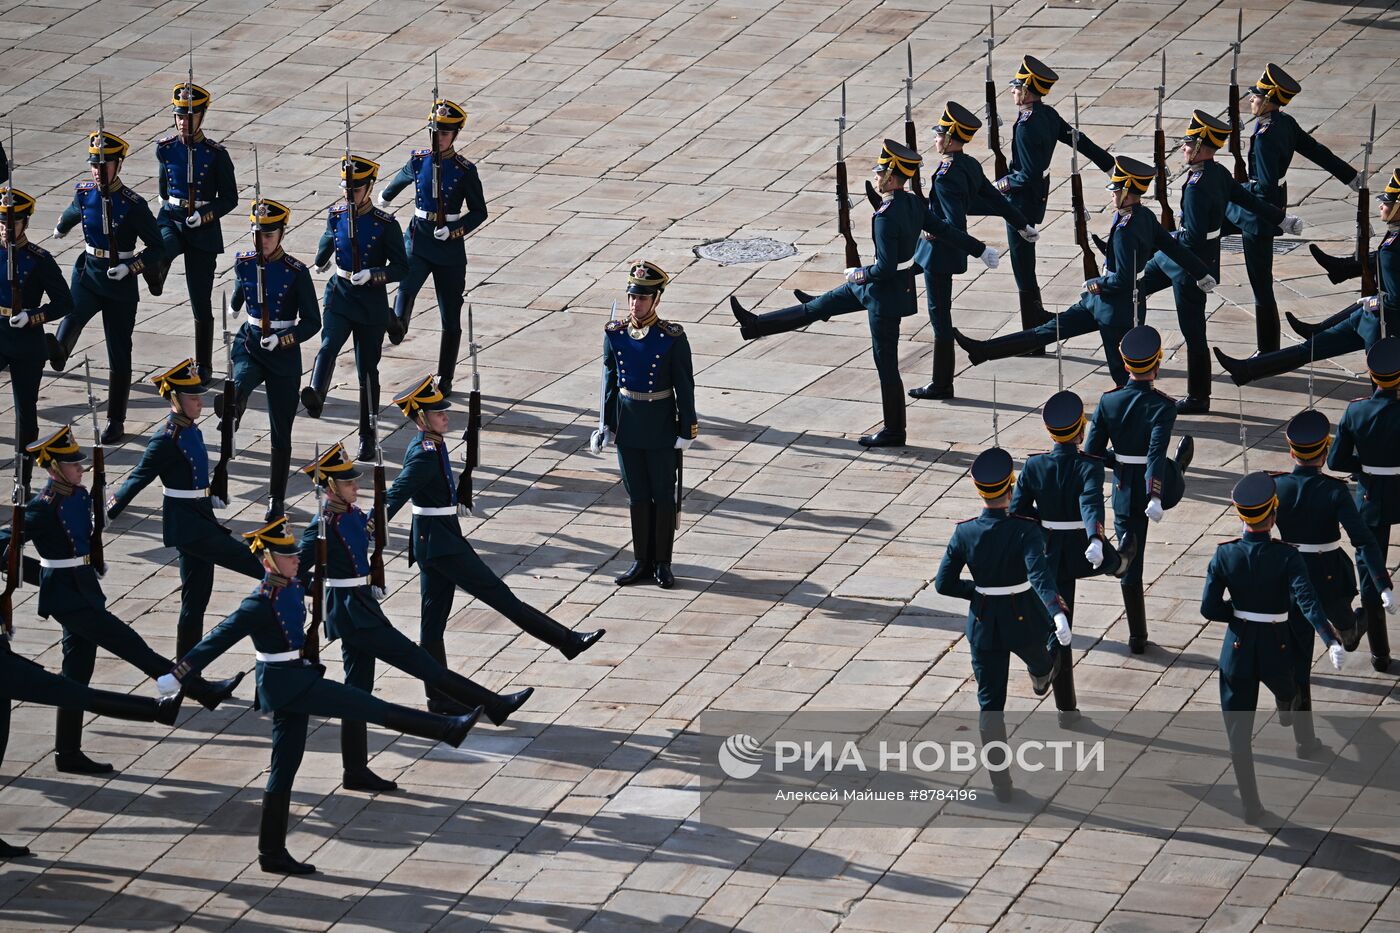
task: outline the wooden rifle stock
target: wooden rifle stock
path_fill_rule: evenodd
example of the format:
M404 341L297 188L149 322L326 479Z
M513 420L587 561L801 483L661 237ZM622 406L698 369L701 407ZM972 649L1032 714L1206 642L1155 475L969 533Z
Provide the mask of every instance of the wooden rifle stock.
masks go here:
M994 159L994 172L997 179L1003 178L1009 174L1009 166L1001 146L996 98L996 89L993 81L987 80L985 84L986 103L988 116L987 124L988 130L988 144Z
M105 571L105 557L103 541L103 534L105 527L105 457L104 448L98 444L93 451L92 485L91 494L93 510L93 517L90 544L91 565L100 571Z
M1233 157L1233 172L1235 180L1240 183L1248 181L1248 175L1242 152L1241 134L1240 91L1237 84L1232 84L1229 89L1228 108L1228 114L1231 125L1231 131L1229 139L1229 149Z
M220 453L210 481L210 494L226 503L230 502L229 495L229 463L233 455L236 416L237 410L236 387L231 374L225 379L223 388L224 412L219 424L220 436Z
M1159 128L1155 131L1156 191L1155 196L1160 208L1162 226L1169 232L1174 231L1176 227L1175 218L1169 202L1169 193L1166 162L1165 135L1163 129Z
M16 485L10 530L10 540L6 558L6 580L3 592L0 596L0 624L6 634L13 633L13 593L21 583L25 503L23 502L20 487Z
M1080 248L1083 265L1083 272L1085 281L1100 277L1100 272L1094 257L1087 229L1087 220L1082 178L1077 172L1071 176L1072 211L1074 216L1075 242Z
M844 161L839 161L836 166L836 190L838 206L838 230L844 241L846 268L855 268L861 265L858 247L852 232L847 169Z
M386 588L384 554L387 538L386 489L385 470L383 464L378 462L374 468L373 480L374 484L373 515L374 527L373 550L371 556L370 576L372 585L382 590Z
M473 508L472 483L473 470L479 465L479 438L481 427L481 399L479 391L474 390L469 394L468 409L468 424L465 435L466 447L462 471L458 481L457 499L469 509Z
M1375 296L1378 290L1374 267L1371 260L1370 239L1370 219L1368 213L1368 204L1370 200L1369 185L1363 185L1358 191L1357 225L1357 256L1361 266L1361 294L1363 298Z
M915 152L919 151L916 125L912 120L905 120L905 133L906 145ZM917 167L911 179L911 187L914 194L920 198L924 198L921 179L921 172Z

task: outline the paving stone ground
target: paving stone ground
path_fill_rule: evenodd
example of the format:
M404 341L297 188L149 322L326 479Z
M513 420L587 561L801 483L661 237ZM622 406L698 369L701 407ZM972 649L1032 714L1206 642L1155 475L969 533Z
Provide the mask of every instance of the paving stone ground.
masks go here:
M942 2L463 0L459 2L54 2L0 2L0 111L14 126L18 185L41 198L34 232L49 230L84 172L82 145L103 82L108 126L134 144L124 179L154 196L153 140L168 132L167 91L183 74L189 33L198 47L196 78L215 95L206 129L229 146L250 197L253 144L260 146L263 190L294 209L289 251L309 258L336 190L342 100L350 87L357 150L381 159L387 175L419 141L438 49L443 91L471 112L462 147L480 166L492 216L467 246L486 415L479 480L483 515L466 525L482 554L526 599L570 624L609 629L604 643L567 664L463 596L449 628L448 653L459 670L495 688L537 686L535 700L504 729L479 728L459 752L371 729L372 765L404 789L377 799L340 790L337 723L315 725L294 796L292 851L322 869L307 880L264 876L254 864L257 805L267 763L268 723L241 700L214 713L188 711L174 730L100 720L88 726L88 750L120 769L109 781L56 774L51 760L51 710L17 706L0 787L0 836L36 853L0 867L0 923L5 929L712 930L1400 930L1395 834L1249 829L1223 811L1216 829L1186 832L990 820L983 829L726 831L693 818L701 796L672 745L704 709L975 708L961 607L935 595L930 582L953 523L976 509L965 469L990 438L991 367L960 368L956 402L910 404L908 448L865 452L853 440L880 420L865 321L856 315L755 344L741 342L724 299L733 292L764 310L837 283L842 262L832 206L834 119L843 80L850 100L846 150L858 185L884 137L901 134L905 40L914 43L916 116L923 139L947 98L981 110L986 5ZM1285 466L1280 426L1307 398L1301 374L1236 391L1216 378L1217 414L1177 422L1199 442L1187 500L1153 530L1146 568L1153 648L1131 657L1113 584L1082 583L1074 645L1083 709L1215 709L1219 630L1197 614L1204 567L1217 541L1236 533L1226 500L1240 466L1236 405L1243 407L1255 468ZM613 458L589 455L602 327L634 255L651 258L675 275L662 314L684 323L695 353L702 436L691 453L675 590L616 590L610 579L630 559L626 505ZM1051 102L1080 98L1084 131L1119 152L1149 152L1159 51L1169 53L1168 138L1195 106L1223 111L1237 2L997 2L997 84L1030 52L1061 72ZM1379 106L1375 171L1389 173L1400 147L1400 16L1392 4L1255 0L1245 5L1244 80L1277 60L1305 86L1290 111L1344 158L1357 161L1372 104ZM161 546L158 496L148 491L111 529L105 586L112 608L161 651L172 651L179 583L172 551ZM1045 445L1037 409L1057 382L1053 356L998 367L1002 442L1020 457ZM1339 253L1352 245L1355 201L1343 185L1297 159L1288 184L1307 239ZM137 372L160 369L190 354L192 328L180 275L140 309ZM1080 291L1062 147L1039 254L1047 305L1064 306ZM244 532L262 515L269 449L259 394L241 430L228 524ZM1014 327L1015 290L1007 267L957 277L955 321L980 337ZM1298 248L1277 260L1279 306L1316 321L1350 301ZM1314 693L1326 709L1396 708L1395 682L1354 657L1340 675L1318 665ZM1252 300L1236 253L1210 303L1211 341L1238 356L1253 348ZM356 378L349 355L340 362L325 419L297 422L297 462L354 432ZM432 364L439 329L427 289L405 344L386 348L382 383L397 387ZM768 236L797 245L789 260L723 267L695 258L695 245L728 235ZM1317 366L1318 403L1334 420L1361 388L1359 354ZM131 440L108 456L113 481L130 469L164 406L147 385L134 391ZM20 590L18 649L56 670L59 632ZM1091 398L1109 386L1096 337L1068 343L1064 383ZM387 611L415 632L418 592L396 526ZM1165 391L1184 390L1184 355L1168 297L1153 297L1151 319L1166 335ZM901 365L909 386L927 381L930 335L923 315L905 320ZM81 381L46 373L42 422L80 418ZM95 683L148 694L138 672L102 655ZM381 665L376 691L393 701L420 702L417 684ZM246 583L220 573L208 624L235 606ZM388 406L386 453L397 462L409 434ZM107 378L97 322L79 346ZM1085 176L1098 230L1107 198L1096 173ZM252 666L247 643L219 663L218 674ZM1023 675L1012 675L1013 708L1036 706ZM983 218L972 232L1004 248L1003 225ZM38 235L68 269L80 247ZM309 516L308 486L293 479L293 518ZM855 228L868 256L868 208L857 204ZM229 218L230 250L249 248L240 221Z

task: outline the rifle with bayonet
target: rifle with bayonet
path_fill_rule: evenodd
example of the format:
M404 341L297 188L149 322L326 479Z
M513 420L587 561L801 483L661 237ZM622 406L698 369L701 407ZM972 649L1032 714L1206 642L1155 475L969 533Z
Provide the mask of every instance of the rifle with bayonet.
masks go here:
M370 563L370 583L381 593L386 591L384 552L387 540L386 484L383 454L379 439L377 420L377 413L372 413L370 419L374 439L375 453L375 464L373 470L374 495L372 509L372 516L374 525L373 538L373 547Z
M1357 221L1357 257L1361 267L1361 294L1363 298L1377 295L1378 287L1370 250L1369 181L1369 167L1375 139L1376 117L1376 108L1373 104L1371 116L1370 134L1363 150L1363 166L1358 194ZM1384 308L1379 309L1383 320Z
M259 310L259 324L261 336L265 337L271 334L271 318L265 292L265 259L262 248L261 224L256 219L253 224L255 253L256 299ZM260 180L260 168L257 148L254 144L253 149L255 164L255 213L262 211ZM351 226L353 243L353 204L351 210Z
M434 77L432 115L429 122L429 129L431 140L431 156L432 184L435 212L435 226L440 228L446 225L441 176L441 156L436 128L437 103L439 98L438 67L436 51L433 55Z
M6 579L3 591L0 595L0 624L5 635L13 634L13 593L22 583L22 559L24 528L24 517L27 495L23 483L23 452L17 449L15 460L15 473L11 517L9 546L6 556ZM16 432L18 437L19 429L17 413Z
M105 109L102 85L99 78L99 105L97 146L98 150L100 182L98 188L102 228L105 241L104 248L107 252L109 264L116 263L117 247L113 241L111 222L112 210L110 189L106 175Z
M1071 134L1071 194L1074 223L1075 241L1080 249L1083 267L1084 280L1088 281L1099 277L1100 273L1092 248L1087 227L1087 211L1082 180L1079 169L1078 143L1079 139L1079 107L1077 94L1074 94L1074 121Z
M106 520L105 489L105 453L98 426L97 407L94 394L89 360L84 358L84 370L89 409L94 433L91 492L93 510L92 527L90 541L90 564L101 573L105 571L105 558L102 538Z
M605 345L604 355L601 367L598 409L598 423L596 428L590 435L589 449L592 454L600 454L605 444L608 430L606 424L606 399L608 379L607 352L609 352ZM609 324L616 320L617 310L617 302L613 301L611 309Z
M344 124L345 148L344 157L347 210L347 227L351 267L349 271L352 274L359 271L359 255L356 213L357 209L354 188L354 163L352 158L350 141L351 123L349 87L347 82Z
M237 412L236 386L233 378L231 355L231 338L228 326L228 304L226 295L221 295L221 309L223 340L226 356L226 376L224 381L222 399L222 414L219 421L220 441L219 457L210 480L210 496L218 499L226 505L230 502L229 485L229 463L234 457L234 446Z
M1154 154L1156 166L1156 199L1160 206L1162 226L1169 232L1176 230L1176 222L1171 208L1167 174L1167 157L1163 124L1163 109L1166 91L1166 54L1164 49L1161 56L1161 82L1157 87L1158 96L1154 142Z
M472 481L473 472L479 464L481 417L480 379L477 358L479 346L474 339L474 325L472 307L468 303L467 307L468 345L472 374L472 384L468 404L468 421L464 437L466 443L462 469L458 484L457 495L458 502L469 510L473 510Z
M1242 45L1242 17L1243 11L1241 7L1237 16L1237 40L1230 44L1232 52L1232 60L1230 72L1230 81L1227 110L1231 128L1229 140L1229 149L1233 157L1233 174L1236 181L1242 184L1249 179L1242 153L1241 134L1242 121L1240 107L1240 89L1238 81L1238 60Z
M845 254L845 267L849 269L859 267L861 263L857 244L853 236L850 212L851 203L849 193L847 167L844 158L844 132L846 121L846 89L844 81L841 86L841 113L836 119L838 126L838 135L836 161L836 196L838 207L838 232L844 240Z
M327 536L325 506L328 495L322 484L320 443L315 446L316 462L314 481L317 515L317 533L315 546L311 620L306 630L302 651L302 657L317 663L319 659L320 631L324 616L324 598L327 563Z
M186 96L186 131L184 140L186 149L187 217L197 212L197 184L195 170L194 150L196 137L194 126L194 112L193 101L194 97L193 74L193 36L191 31L189 38L189 53L187 69Z
M1009 174L1009 166L1001 147L999 132L1000 122L997 109L996 90L993 73L992 51L995 45L995 35L994 31L995 9L989 4L989 25L988 36L983 40L987 47L985 77L985 89L988 135L988 144L994 158L994 167L995 177L999 179Z
M907 147L915 152L919 151L917 129L912 114L912 93L913 83L912 60L912 42L908 42L906 47L907 51L907 71L905 81L906 100L905 109L905 138ZM916 168L915 172L911 180L913 192L922 200L924 196L922 188L920 171Z
M25 310L25 305L17 258L17 249L15 224L14 171L14 161L13 122L9 127L9 151L10 167L3 194L4 220L6 235L6 280L9 290L9 302L12 314L18 314Z

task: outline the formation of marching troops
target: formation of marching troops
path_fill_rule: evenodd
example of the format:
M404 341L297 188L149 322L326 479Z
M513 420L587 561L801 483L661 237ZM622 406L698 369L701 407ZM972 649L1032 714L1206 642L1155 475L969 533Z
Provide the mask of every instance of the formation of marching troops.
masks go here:
M13 699L56 706L55 763L59 771L99 775L113 770L82 752L83 712L173 725L183 695L211 709L232 696L244 675L209 682L202 671L245 637L256 649L256 707L272 716L272 755L262 808L258 861L270 873L312 872L285 848L290 797L312 715L340 719L344 788L385 793L396 785L368 768L366 723L457 746L483 715L499 726L530 699L531 688L502 695L452 671L444 641L456 589L464 590L570 660L605 634L574 631L518 597L477 555L458 524L471 502L469 474L455 467L446 435L461 344L467 237L488 215L477 167L454 150L467 111L436 95L426 122L430 137L375 198L380 165L348 147L339 165L345 200L331 208L311 267L283 251L291 209L256 189L249 214L254 248L236 255L229 311L244 318L227 344L228 376L213 405L222 434L216 463L198 424L213 383L213 288L223 220L240 203L232 158L202 131L212 96L190 78L171 94L176 132L158 142L160 211L120 181L129 144L102 126L87 139L92 180L78 184L53 233L59 239L81 226L84 245L67 282L50 254L26 238L36 201L7 181L3 202L0 355L10 372L17 419L16 510L0 539L5 554L4 638L0 640L1 752ZM1274 236L1301 231L1280 184L1295 152L1359 189L1367 182L1282 112L1300 86L1273 63L1249 91L1255 122L1245 183L1213 160L1237 127L1196 109L1184 130L1180 228L1171 233L1142 202L1162 166L1102 150L1045 103L1058 75L1028 55L1012 81L1016 116L1007 173L991 181L968 149L983 121L953 101L939 115L926 197L910 191L926 164L913 145L885 139L872 182L874 262L850 267L841 287L761 316L730 300L746 341L860 310L867 311L885 424L859 442L871 448L906 444L905 393L898 367L899 321L917 312L915 277L922 270L934 342L931 381L907 392L916 401L954 398L954 345L974 363L1028 354L1098 330L1114 384L1090 413L1077 393L1058 391L1042 409L1053 449L1028 458L1018 476L1010 454L996 446L977 457L969 472L986 509L954 530L935 581L938 592L970 600L967 631L986 741L1002 738L1011 653L1025 661L1037 697L1050 693L1067 724L1078 716L1071 650L1076 580L1105 573L1120 581L1131 652L1149 648L1142 575L1149 528L1184 497L1192 438L1171 445L1176 416L1210 409L1204 298L1220 278L1220 234L1240 230L1260 318L1257 357L1219 360L1238 384L1364 347L1375 392L1351 405L1336 430L1311 407L1288 423L1292 474L1249 473L1233 492L1244 536L1220 546L1208 572L1201 614L1230 627L1219 660L1222 709L1253 712L1262 683L1291 717L1301 757L1319 752L1309 713L1313 632L1336 665L1366 637L1376 671L1390 666L1385 613L1395 608L1386 564L1390 525L1400 519L1400 338L1388 336L1400 250L1400 170L1385 185L1380 214L1390 229L1375 254L1318 258L1335 281L1358 276L1380 287L1321 325L1291 321L1307 347L1279 350L1270 258ZM684 454L699 434L691 353L684 329L657 314L670 276L655 262L635 260L627 270L627 315L605 325L596 452L614 445L629 500L635 560L615 584L673 586L672 553L683 493ZM71 425L41 432L36 406L43 363L65 370L84 326L101 313L109 364L107 419L94 452L125 440L139 277L155 295L182 254L195 334L193 355L149 380L171 408L120 488L96 499L84 484L86 457ZM162 657L105 605L102 528L159 480L164 544L177 550L182 587L175 657ZM1034 247L1050 194L1050 159L1063 141L1108 174L1114 212L1103 246L1104 273L1087 279L1082 299L1056 315L1042 307ZM438 364L392 399L415 432L394 483L385 485L379 441L379 361L384 340L402 341L428 275L433 277L443 327ZM285 512L296 406L320 418L338 356L352 338L359 384L358 452L334 444L300 468L316 492L316 515L298 537ZM995 268L999 253L965 231L976 213L1005 218L1023 331L978 342L953 326L952 283L972 256ZM265 387L271 426L270 502L261 526L236 540L215 513L226 505L230 437L258 385ZM407 561L418 568L421 598L418 640L405 636L383 612L386 524L407 505L412 515ZM62 625L62 677L12 652L13 592L23 582L38 583L37 613ZM1172 287L1188 352L1188 396L1176 402L1157 389L1163 341L1144 319L1147 294ZM156 680L156 700L88 688L99 646ZM426 711L388 703L372 695L376 659L423 681ZM205 631L216 566L250 577L255 586L233 614ZM1247 820L1262 819L1245 727L1230 727L1231 746ZM346 681L329 680L319 659L321 638L340 641ZM375 464L373 507L359 507L359 463ZM413 217L405 231L387 205L412 185ZM309 385L300 388L303 344L321 335ZM1113 471L1114 536L1106 534L1102 486ZM1360 606L1355 565L1340 545L1344 528L1358 554ZM1009 777L993 773L998 798L1011 796ZM1324 465L1354 476L1357 488L1322 472ZM330 276L318 301L311 270ZM0 856L25 856L27 849L0 843ZM35 468L45 485L28 496Z

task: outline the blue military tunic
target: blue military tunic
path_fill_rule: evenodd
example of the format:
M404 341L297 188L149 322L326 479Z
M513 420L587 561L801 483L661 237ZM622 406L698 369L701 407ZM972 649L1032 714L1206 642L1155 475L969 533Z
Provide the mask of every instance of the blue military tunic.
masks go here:
M238 333L238 342L242 353L275 372L301 376L300 353L289 350L308 341L319 332L321 320L309 267L280 249L262 264L262 293L267 306L272 331L279 336L281 343L274 351L263 351L260 342L262 337L261 322L262 303L259 298L257 251L238 252L234 265L235 285L230 303L235 311L244 310L246 315Z
M386 514L390 519L405 505L410 503L417 508L453 508L453 514L439 515L413 514L409 553L410 566L416 561L472 552L461 530L455 509L458 504L455 478L447 446L442 436L421 430L405 451L403 467L386 493Z
M1203 262L1190 252L1166 231L1153 213L1140 204L1129 209L1115 212L1109 235L1103 275L1087 284L1089 293L1083 301L1100 327L1131 328L1135 322L1133 295L1135 279L1159 250L1176 263L1193 282L1206 276L1210 271Z
M1385 317L1385 334L1400 334L1400 226L1392 225L1388 227L1377 248L1371 253L1370 262L1376 277L1380 313L1367 309L1361 302L1354 302L1342 312L1340 320L1313 335L1313 355L1315 359L1327 359L1364 348L1368 350L1382 337L1381 312Z
M1323 473L1320 468L1297 465L1290 473L1274 473L1278 503L1277 526L1281 539L1299 548L1313 585L1326 610L1332 602L1348 604L1346 616L1328 616L1339 629L1351 626L1350 602L1357 592L1357 570L1346 550L1341 547L1341 533L1345 530L1355 551L1361 569L1378 591L1390 588L1391 581L1375 538L1361 516L1345 479Z
M115 502L108 512L114 517L127 507L137 495L158 477L164 489L203 492L201 496L190 498L163 496L163 542L168 546L181 546L215 535L229 535L229 531L218 523L208 492L210 469L208 454L200 427L184 415L171 412L153 434L140 461L114 496Z
M692 439L698 435L698 420L695 407L691 349L681 324L655 319L636 336L629 320L611 321L605 327L604 360L606 376L603 404L605 425L614 432L619 446L649 449L673 449L677 438ZM659 393L660 398L646 398Z
M25 505L24 538L33 543L40 557L46 561L62 561L91 558L92 500L87 488L52 480ZM43 567L40 576L40 587L37 611L44 618L105 609L105 598L95 569L89 562L73 567ZM11 538L11 528L0 529L0 553L8 546Z
M332 580L367 578L370 573L369 551L372 542L373 528L371 516L354 505L346 509L332 502L327 511L327 553L326 578ZM324 623L327 641L343 637L346 629L366 629L390 624L370 591L368 580L357 586L325 587L325 604ZM311 583L314 577L315 554L320 522L319 514L304 530L300 544L300 577Z
M1046 558L1049 571L1057 581L1087 577L1098 573L1083 555L1091 537L1104 538L1103 488L1105 469L1102 459L1081 451L1076 443L1056 443L1051 451L1034 454L1028 457L1014 487L1010 508L1012 513L1037 520L1041 523L1046 539ZM1077 527L1066 527L1075 522Z
M224 248L220 219L238 206L238 192L233 163L225 147L198 132L193 145L194 181L193 203L190 198L189 165L190 147L179 133L164 137L156 143L156 154L159 165L158 187L161 199L160 220L179 231L182 241L203 251L220 254ZM194 214L200 214L205 221L193 230L185 225L186 218Z
M1180 227L1175 235L1179 243L1187 248L1206 265L1210 274L1218 278L1220 274L1221 234L1225 228L1227 211L1233 206L1249 211L1274 226L1281 224L1286 216L1283 209L1263 200L1235 180L1231 171L1212 158L1191 166L1183 181L1180 205ZM1168 257L1164 256L1158 260L1165 272L1180 284L1193 284L1199 276L1192 277Z
M965 233L968 215L996 214L1018 229L1023 228L1030 223L1027 217L1001 193L984 175L980 163L969 154L960 151L945 155L932 171L927 206L928 217L924 219L924 228L934 235L934 242L921 238L916 245L915 260L926 272L934 274L956 274L966 272L968 256L981 254L981 249L974 250L968 239L954 239L945 228ZM951 248L939 248L945 239Z
M138 297L135 273L164 258L158 226L145 199L124 185L111 192L109 222L112 234L110 243L103 225L103 198L94 182L77 183L73 201L60 217L57 228L62 235L80 223L87 246L105 253L100 257L86 252L79 255L74 267L71 285L75 290L80 283L102 296L133 301ZM119 263L129 263L132 274L119 281L111 281L106 274L106 270ZM147 247L136 252L138 240Z
M1104 394L1094 412L1086 435L1085 450L1092 455L1104 456L1112 442L1113 455L1105 459L1115 474L1113 498L1115 517L1142 514L1152 496L1161 497L1164 508L1172 508L1184 494L1184 479L1167 452L1176 417L1175 400L1154 388L1152 381L1129 382ZM1146 463L1129 461L1144 458Z
M1372 527L1400 523L1400 463L1400 403L1395 389L1376 388L1371 396L1353 400L1348 406L1337 428L1336 436L1328 460L1328 466L1335 471L1351 474L1357 483L1355 500L1363 520ZM1395 472L1373 472L1369 467Z
M806 304L813 317L820 318L864 308L878 316L909 317L918 311L915 288L915 255L927 217L927 206L919 197L907 191L897 190L889 194L876 209L871 221L875 260L864 268L867 277L862 284L843 284Z
M1249 142L1248 168L1250 192L1276 207L1285 207L1285 195L1282 186L1296 151L1344 183L1350 183L1358 172L1316 140L1289 114L1281 110L1275 110L1257 119ZM1227 208L1227 218L1236 228L1249 235L1275 236L1280 232L1270 216L1257 215L1242 204L1232 202Z
M397 220L391 214L370 206L355 215L355 249L351 248L349 211L344 203L329 208L326 228L321 237L315 259L318 266L335 259L335 272L325 287L324 300L326 313L335 312L352 321L365 324L383 324L390 313L386 284L399 281L408 268L402 232ZM348 277L352 271L371 270L370 282L361 286L352 285Z
M466 263L464 238L488 219L487 206L476 166L459 153L453 152L439 157L439 176L442 195L441 204L445 226L451 231L446 242L433 237L439 205L434 188L432 151L428 149L414 150L408 162L384 187L382 193L384 200L391 200L410 183L415 188L415 218L410 223L405 239L408 253L438 264L451 262Z
M1051 106L1043 102L1035 102L1019 111L1011 132L1011 155L1008 175L996 181L996 185L1033 225L1044 220L1051 185L1051 163L1057 143L1073 145L1073 127ZM1105 173L1113 169L1113 157L1081 133L1078 138L1078 150Z
M15 276L20 285L21 295L17 301L9 276L0 277L0 312L6 320L0 323L0 353L12 359L34 354L41 362L47 353L42 324L59 320L71 310L73 305L71 293L55 260L49 252L25 240L15 250ZM28 311L31 316L30 324L23 328L10 328L8 318L20 311ZM0 269L8 269L10 247L0 245ZM42 303L47 296L48 304Z

